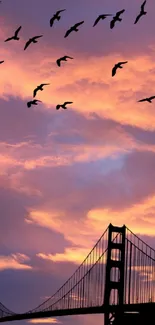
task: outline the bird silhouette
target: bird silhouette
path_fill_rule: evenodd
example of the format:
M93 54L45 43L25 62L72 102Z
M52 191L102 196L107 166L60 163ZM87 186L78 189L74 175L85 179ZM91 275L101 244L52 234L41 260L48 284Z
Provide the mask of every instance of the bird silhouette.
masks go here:
M0 61L0 65L1 64L5 61L3 60L4 61Z
M74 102L64 102L64 103L60 105L59 103L56 107L57 110L60 109L61 106L63 109L67 109L66 105L68 104L72 104Z
M102 19L103 20L108 16L113 16L110 14L101 14L103 15L99 15L97 19L95 21L93 27L97 25L98 22Z
M146 3L146 0L145 0L141 6L141 9L139 14L136 18L135 22L133 23L136 24L137 23L141 16L148 14L146 13L148 12L144 11L144 7Z
M152 103L152 99L154 99L155 97L155 96L150 97L146 98L145 98L138 101L138 102L142 102L146 101L150 103Z
M19 40L20 38L19 39L18 34L20 30L22 27L21 25L16 31L15 30L14 36L11 37L6 39L4 42L6 42L12 40Z
M122 10L117 12L116 15L115 15L110 23L110 27L111 29L114 28L116 21L120 21L118 22L122 21L122 17L121 19L120 16L123 12L124 14L125 9Z
M116 64L115 65L112 70L112 75L113 77L116 73L116 70L119 68L124 68L120 65L128 63L128 61L123 61L125 62L119 62Z
M27 107L31 107L31 105L37 105L38 102L42 102L40 100L34 99L34 100L27 102Z
M64 37L65 38L73 31L77 32L77 31L80 29L76 28L85 22L83 21L80 22L75 24L76 25L71 26L69 30L68 29Z
M61 66L61 61L67 61L67 59L74 59L72 57L65 55L67 56L64 56L58 59L57 60L56 62L59 67Z
M38 89L39 90L43 91L43 86L48 85L50 84L48 83L45 83L41 84L34 89L33 93L33 97L35 97L37 93Z
M25 51L27 47L32 43L36 43L39 42L35 39L37 39L43 36L44 35L38 35L40 36L35 36L31 38L27 41L24 48Z
M52 27L54 23L55 20L58 20L59 21L61 17L60 14L62 12L66 10L67 9L62 9L64 10L60 10L56 12L50 20L50 26Z

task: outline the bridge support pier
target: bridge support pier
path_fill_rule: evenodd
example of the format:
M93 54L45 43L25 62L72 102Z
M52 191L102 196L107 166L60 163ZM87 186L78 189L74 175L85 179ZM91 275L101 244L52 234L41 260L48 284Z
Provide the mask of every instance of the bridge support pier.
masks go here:
M124 298L124 277L125 245L125 230L126 230L125 226L121 227L116 227L111 224L109 225L108 244L107 261L106 270L105 287L104 304L106 308L107 306L107 311L104 316L104 325L108 325L111 324L110 315L108 311L108 308L111 303L118 304L120 308L122 304L123 306ZM117 269L119 276L117 279L112 280L111 277L111 270L112 268ZM114 302L111 302L111 293L112 289L117 290L117 301L115 301L115 295L114 298ZM115 256L120 257L112 260L112 251L116 249L118 253L119 252L118 256L115 253ZM116 240L114 238L117 236ZM121 308L118 309L121 311Z

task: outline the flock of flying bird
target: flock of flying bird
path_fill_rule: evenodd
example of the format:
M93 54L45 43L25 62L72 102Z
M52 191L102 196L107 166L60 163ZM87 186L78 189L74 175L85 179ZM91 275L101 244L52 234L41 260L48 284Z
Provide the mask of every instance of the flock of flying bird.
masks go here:
M100 20L104 20L105 18L109 16L113 16L113 17L110 23L110 27L112 30L115 26L116 22L121 22L122 20L123 19L119 17L125 12L125 9L122 10L117 12L114 16L111 14L103 14L98 16L93 25L93 27L97 25L98 24ZM79 31L78 27L84 23L84 21L80 21L82 22L77 23L69 28L66 32L64 36L64 38L68 37L72 31L78 32ZM66 10L67 9L63 9L58 11L57 11L50 20L50 27L52 27L55 21L59 21L61 18L60 13ZM125 61L121 62L117 62L112 69L112 77L115 76L116 72L119 67L119 69L123 68L122 65L128 63L128 61ZM29 47L31 43L37 43L39 38L40 38L44 35L38 35L29 39L26 43L24 49L25 50ZM146 0L142 3L139 15L136 18L134 24L136 24L142 16L147 14L147 13L144 9L145 3L146 5ZM18 40L20 39L18 35L20 30L21 30L22 26L20 26L15 32L13 36L6 39L4 42L7 42L13 40ZM33 98L35 98L38 91L43 91L43 87L47 85L49 85L49 83L42 83L35 88L33 92ZM66 55L56 60L56 63L59 68L61 65L61 61L67 61L67 59L74 59L71 57ZM58 104L56 107L57 110L61 108L66 109L67 109L66 105L68 104L72 104L74 102L65 102L62 104ZM27 106L31 108L31 105L37 105L37 103L42 101L35 99L32 100L28 102L27 101ZM139 102L147 101L147 102L151 103L155 96L145 98L138 101ZM5 61L3 60L4 61L0 61L0 65L1 64Z

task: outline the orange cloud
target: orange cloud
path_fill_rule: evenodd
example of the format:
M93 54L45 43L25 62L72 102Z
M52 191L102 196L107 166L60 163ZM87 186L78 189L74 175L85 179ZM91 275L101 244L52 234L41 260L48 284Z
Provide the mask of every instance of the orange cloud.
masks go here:
M56 323L60 324L62 322L60 321L55 318L39 318L37 319L31 319L26 322L31 323L35 323L33 324L42 323Z
M79 248L74 248L76 247L72 248L66 248L64 253L50 254L39 253L35 255L43 259L50 260L54 262L72 262L78 264L79 264L83 261L83 257L84 255L86 257L89 253L89 249Z
M139 234L144 235L154 236L154 233L155 221L153 217L155 209L155 196L153 195L152 197L146 198L140 203L135 204L122 210L116 211L109 209L100 209L92 210L88 212L87 217L92 226L94 230L94 231L98 231L99 228L106 228L106 226L110 223L115 224L113 225L121 226L124 224L134 232Z
M69 248L66 248L63 253L49 254L39 253L35 255L45 260L47 260L55 262L71 262L77 264L78 264L82 263L85 257L89 254L91 247L89 249L77 247L73 247ZM106 257L105 255L105 260L103 258L101 262L102 264L103 262L103 259L106 263Z
M63 145L59 144L59 154L56 155L52 149L52 143L54 146L54 141L51 141L50 144L46 143L44 147L30 142L18 143L13 145L6 143L1 142L0 145L1 152L0 159L0 164L1 174L6 174L10 168L15 167L22 168L26 170L32 170L38 167L46 167L61 166L70 165L76 162L86 162L90 160L95 160L106 157L111 155L118 155L119 153L123 153L135 147L142 148L145 146L136 144L132 138L122 133L116 135L114 134L113 140L111 138L111 142L117 137L116 143L100 145L88 144L90 145L85 144L81 146L75 146L71 144ZM146 146L148 150L152 151L155 150L155 146ZM29 155L29 159L27 158ZM48 154L45 153L48 152Z
M33 223L58 232L64 235L64 238L71 243L72 247L66 248L63 253L49 254L40 253L36 255L43 259L50 260L55 262L66 261L73 262L78 264L82 262L98 239L107 227L109 223L119 226L121 226L125 223L133 232L137 234L154 236L155 219L152 216L155 210L155 195L145 199L142 202L123 209L118 211L110 209L95 209L88 212L85 219L81 220L74 220L65 218L65 224L64 221L65 214L61 211L49 211L45 209L39 210L29 209L29 213L25 220L28 223Z
M60 233L64 235L65 239L69 241L74 245L80 245L81 248L76 251L76 248L71 249L66 251L64 258L64 260L71 259L71 255L78 252L78 255L74 258L76 261L80 259L82 260L85 255L90 249L94 243L94 238L97 239L96 234L93 229L91 224L86 220L74 220L65 218L65 214L62 210L49 211L45 209L33 209L29 208L27 217L25 218L25 222L29 223L29 221L46 228L51 229ZM59 260L60 257L59 254L54 258ZM101 235L101 232L99 228L98 234ZM66 219L64 223L64 218Z
M155 145L149 144L144 144L143 142L137 141L133 138L121 130L114 130L107 133L106 138L107 137L104 144L97 143L95 144L86 144L74 146L73 144L59 144L59 154L56 154L52 148L55 144L53 140L49 143L47 142L43 148L40 144L35 144L30 141L26 142L21 142L14 144L0 142L0 148L1 152L0 157L0 174L5 176L8 172L8 170L16 166L18 169L17 173L14 173L11 179L12 182L17 183L22 180L22 170L31 170L35 169L39 167L41 168L72 165L76 162L84 162L95 161L108 157L112 157L114 158L121 154L131 152L131 150L155 152ZM34 189L33 192L37 194L37 190ZM22 190L25 192L28 190Z
M0 269L1 271L7 269L13 269L26 270L30 270L33 268L29 265L25 264L22 264L30 260L29 257L24 254L16 253L18 254L11 254L10 256L6 256L0 255Z
M147 103L136 103L140 97L153 95L155 78L154 74L150 74L150 70L155 69L154 57L150 55L129 55L129 62L124 67L113 79L111 76L111 70L114 64L118 61L122 61L127 59L120 53L114 53L111 55L104 55L104 57L97 57L93 56L88 58L86 63L84 58L73 52L75 59L70 62L59 69L55 63L58 54L56 48L54 55L49 46L46 50L46 57L42 58L42 52L38 53L37 57L29 52L25 57L19 50L5 49L1 46L1 53L7 57L6 64L1 67L0 84L1 91L0 96L6 99L10 96L17 96L26 101L31 98L34 87L40 82L45 81L51 82L51 86L47 87L44 92L39 93L39 98L43 101L44 105L33 109L50 109L58 103L67 100L74 101L70 109L76 110L82 114L87 115L91 112L95 112L101 116L124 124L128 124L151 130L155 129L155 117L153 113L153 106ZM50 61L53 69L53 75L49 71L49 65ZM42 69L38 69L38 64L42 66ZM17 78L10 79L14 74ZM25 70L25 66L30 67ZM51 90L52 92L52 102L51 99Z

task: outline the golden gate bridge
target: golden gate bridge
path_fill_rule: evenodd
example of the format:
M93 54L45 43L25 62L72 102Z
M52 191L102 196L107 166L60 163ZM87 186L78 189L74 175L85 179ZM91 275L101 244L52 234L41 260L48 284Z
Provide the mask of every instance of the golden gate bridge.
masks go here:
M57 292L37 307L24 313L16 313L9 310L0 302L0 322L37 318L89 314L104 314L104 325L131 324L143 324L149 321L152 324L155 320L154 312L155 304L155 294L154 290L155 282L155 250L152 248L125 226L121 227L117 227L110 224L83 262L72 275Z

